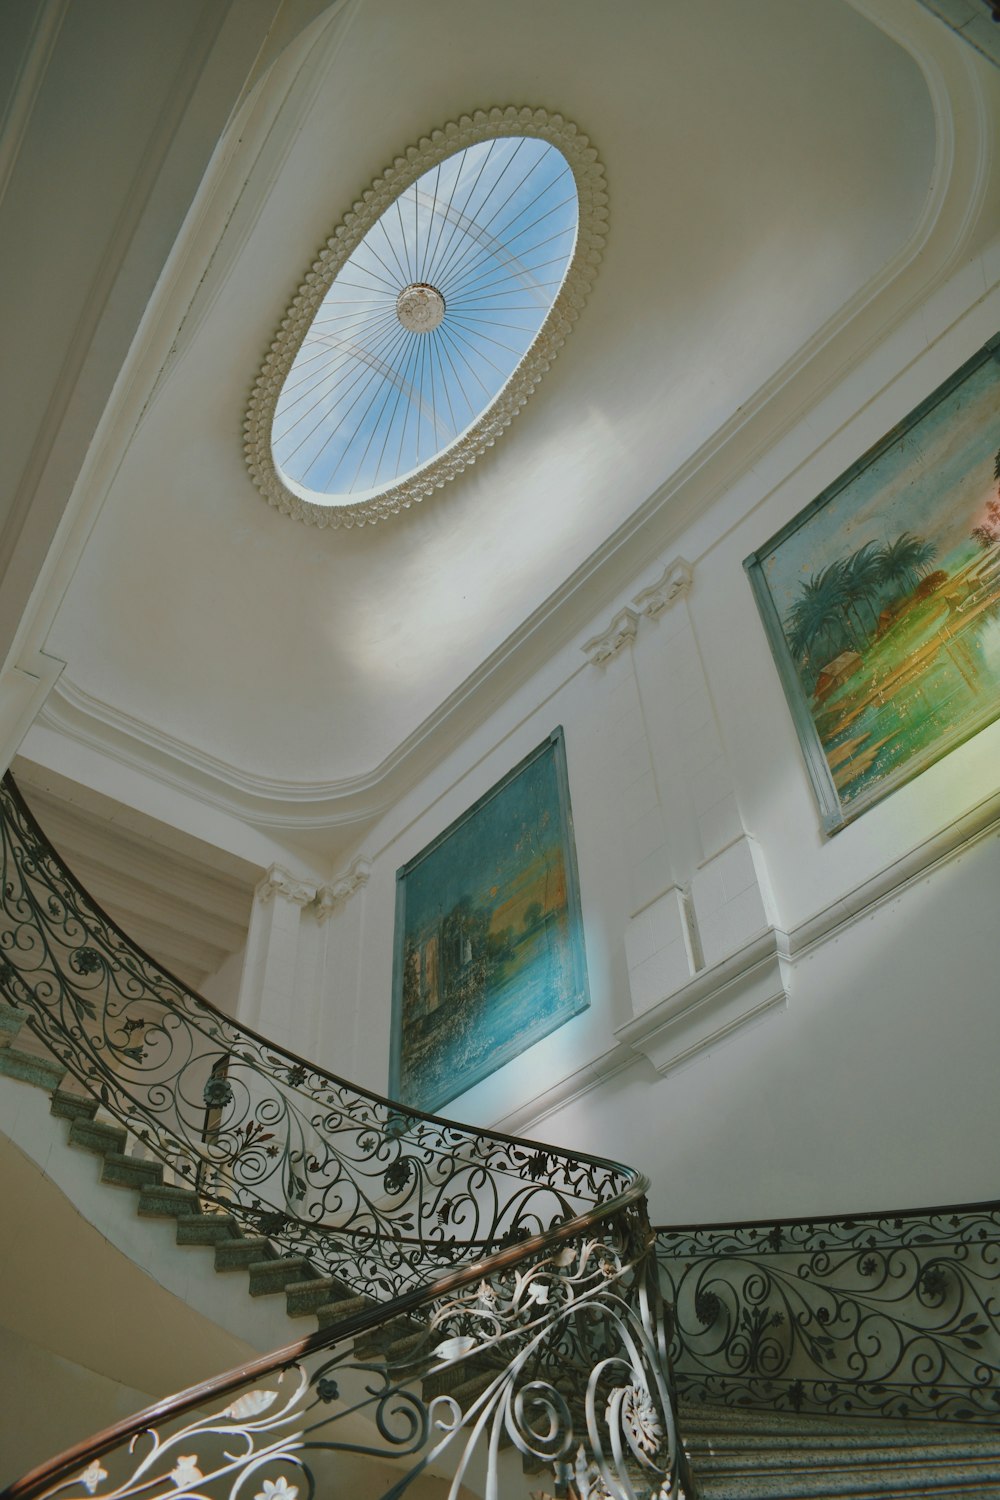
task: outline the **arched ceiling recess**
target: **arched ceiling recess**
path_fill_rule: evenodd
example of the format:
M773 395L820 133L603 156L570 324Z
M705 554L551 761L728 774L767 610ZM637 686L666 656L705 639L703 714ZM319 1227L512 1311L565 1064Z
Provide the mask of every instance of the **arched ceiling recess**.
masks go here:
M511 107L477 111L434 131L397 157L348 212L321 248L283 318L255 383L245 423L247 464L254 484L277 510L322 528L370 524L396 514L463 473L503 433L554 359L587 298L605 240L607 200L603 167L585 135L574 125L541 109Z
M981 133L962 44L913 5L912 29L943 81L933 104L914 58L846 1L806 7L795 0L642 3L612 12L602 0L512 0L504 7L435 0L435 29L405 0L386 0L377 8L361 5L262 85L256 104L271 111L256 135L239 119L209 189L214 238L193 227L179 317L157 329L166 372L142 418L105 462L106 479L89 502L102 510L45 645L68 666L46 712L47 723L261 824L305 830L368 816L413 779L612 592L624 566L632 569L745 469L763 439L786 426L928 289L975 230ZM239 439L249 386L302 266L367 180L434 119L457 119L475 100L545 98L585 124L613 183L613 222L600 275L572 342L505 440L438 496L386 526L334 533L293 526L254 497ZM942 119L951 108L957 124L948 161L938 158Z

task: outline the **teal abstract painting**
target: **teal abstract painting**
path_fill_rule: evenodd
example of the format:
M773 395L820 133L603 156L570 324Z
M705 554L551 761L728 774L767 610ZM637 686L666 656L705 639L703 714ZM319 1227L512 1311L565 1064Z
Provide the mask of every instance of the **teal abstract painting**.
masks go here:
M404 1103L432 1113L589 1006L579 891L562 729L558 730L397 874L397 889L390 1094Z
M831 833L1000 716L1000 340L993 340L746 563L816 791L826 830Z

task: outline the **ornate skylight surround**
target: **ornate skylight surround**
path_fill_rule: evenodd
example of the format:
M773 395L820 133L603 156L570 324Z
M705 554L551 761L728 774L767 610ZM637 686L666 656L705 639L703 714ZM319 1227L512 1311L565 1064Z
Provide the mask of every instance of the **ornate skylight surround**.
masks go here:
M524 404L559 351L585 303L601 259L607 228L607 196L604 169L587 137L563 117L542 109L510 107L464 115L406 149L356 202L318 252L280 324L256 380L245 417L245 456L253 482L272 506L294 518L319 527L350 527L374 523L422 500L469 467L500 436ZM336 276L382 215L407 188L433 167L469 146L500 137L537 137L557 147L572 171L578 198L578 222L575 246L559 291L538 332L510 376L474 422L430 460L405 477L355 503L307 498L309 492L290 487L276 465L271 446L276 407L290 369Z

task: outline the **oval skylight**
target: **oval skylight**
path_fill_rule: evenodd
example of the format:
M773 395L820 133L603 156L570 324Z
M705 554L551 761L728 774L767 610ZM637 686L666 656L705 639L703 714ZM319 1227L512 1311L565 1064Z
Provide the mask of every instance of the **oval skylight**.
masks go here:
M320 525L356 524L378 519L422 498L471 463L506 427L555 355L585 298L599 258L606 215L603 172L586 138L556 115L513 109L466 116L400 157L333 234L296 299L258 379L248 414L247 457L254 480L273 505Z

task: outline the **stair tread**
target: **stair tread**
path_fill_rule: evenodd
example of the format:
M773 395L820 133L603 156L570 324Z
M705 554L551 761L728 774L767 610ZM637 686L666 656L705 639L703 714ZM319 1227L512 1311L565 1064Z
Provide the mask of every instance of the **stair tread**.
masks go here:
M104 1157L101 1176L102 1180L112 1185L120 1186L143 1187L161 1184L163 1168L159 1163L129 1156L122 1153L108 1152Z
M939 1421L780 1413L699 1402L681 1402L678 1422L704 1500L915 1500L975 1494L983 1500L1000 1500L1000 1427ZM244 1232L233 1213L206 1212L195 1188L164 1182L161 1163L126 1155L127 1129L100 1117L95 1099L62 1085L66 1070L47 1052L41 1039L22 1031L26 1017L0 1002L0 1072L50 1090L52 1115L69 1120L68 1141L103 1157L101 1176L109 1184L139 1188L137 1211L143 1217L175 1217L178 1244L214 1246L216 1270L247 1269L251 1297L284 1292L289 1316L314 1315L322 1329L377 1307L370 1297L355 1294L337 1277L319 1275L305 1255L284 1256L268 1238ZM433 1357L433 1342L419 1321L386 1307L383 1321L357 1336L355 1356L419 1366ZM425 1399L445 1393L467 1408L496 1379L497 1371L475 1355L431 1372L422 1383ZM20 1035L29 1045L13 1045Z

